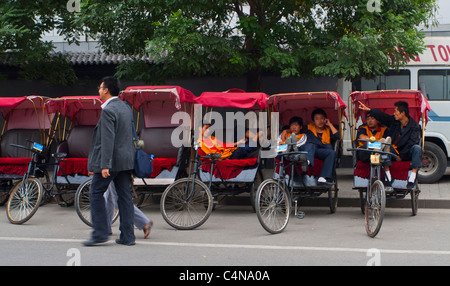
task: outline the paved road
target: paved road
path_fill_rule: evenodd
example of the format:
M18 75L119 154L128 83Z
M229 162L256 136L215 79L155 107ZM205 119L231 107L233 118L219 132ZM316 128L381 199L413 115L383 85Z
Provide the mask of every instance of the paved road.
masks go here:
M358 208L347 207L338 209L337 213L330 215L327 207L305 207L306 217L302 220L292 217L285 232L277 235L270 235L263 229L249 206L222 206L217 208L206 223L198 229L189 231L178 231L171 228L161 217L158 205L146 205L142 210L156 222L149 239L142 239L142 232L136 229L137 245L130 247L114 244L114 237L105 246L86 248L80 243L89 237L90 229L79 220L73 207L62 208L54 204L49 204L41 207L32 219L24 225L12 225L7 220L4 207L0 207L0 248L2 252L0 259L0 265L53 265L80 264L85 266L92 265L124 265L225 266L248 265L252 266L291 265L363 265L370 264L393 265L450 265L450 230L448 226L450 209L421 209L418 216L412 217L409 209L388 208L380 234L373 240L365 234L363 217ZM113 231L118 234L117 222Z

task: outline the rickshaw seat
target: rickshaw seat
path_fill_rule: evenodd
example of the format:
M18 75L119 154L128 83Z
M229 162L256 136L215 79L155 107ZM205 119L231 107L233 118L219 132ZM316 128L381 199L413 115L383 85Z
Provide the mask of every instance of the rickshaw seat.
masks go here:
M8 131L1 137L0 170L0 174L5 175L18 175L22 176L26 173L28 169L28 165L31 159L31 152L24 149L11 146L10 144L16 144L25 146L29 146L30 144L27 140L31 140L35 142L41 142L41 136L40 130L32 129L13 129Z
M245 169L248 168L257 167L257 163L258 157L253 156L248 158L240 159L227 159L223 160L215 161L217 168L213 168L213 174L216 178L220 178L221 175L224 180L235 178ZM202 171L210 173L210 164L205 164L201 166ZM206 156L207 154L202 150L198 148L198 152L200 156ZM210 161L207 159L201 159L204 161ZM220 176L219 174L220 171Z
M32 129L13 129L5 132L1 138L1 157L20 158L25 158L23 157L31 158L32 152L24 149L15 147L9 144L16 144L26 146L30 146L30 143L26 140L30 140L34 142L42 143L41 132L40 130Z
M61 167L66 175L71 175L76 174L88 176L87 163L89 152L94 130L94 126L74 126L71 130L68 136L67 140L59 144L57 148L57 153L67 153L67 157L60 161ZM57 176L62 176L62 172L60 169Z
M163 170L167 170L170 172L177 163L179 148L174 147L171 141L172 132L176 128L172 127L154 127L150 128L143 128L140 132L139 139L144 141L144 145L143 150L149 155L154 155L153 166L153 171L150 177L153 178L157 177Z

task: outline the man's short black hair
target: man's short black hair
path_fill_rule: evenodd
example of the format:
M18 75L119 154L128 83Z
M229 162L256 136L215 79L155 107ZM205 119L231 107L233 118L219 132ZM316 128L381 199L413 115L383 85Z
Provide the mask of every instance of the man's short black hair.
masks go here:
M303 126L303 119L301 117L295 116L291 118L290 118L289 122L289 126L293 124L293 123L297 123L300 125L298 126Z
M399 101L395 103L394 102L394 106L398 108L396 109L400 112L404 112L407 117L409 116L409 106L407 102L403 101Z
M118 96L121 89L121 85L120 81L116 78L112 76L108 76L103 78L102 79L103 87L106 88L108 88L109 91L112 96Z
M324 116L326 119L327 117L327 116L326 112L322 109L320 108L318 108L314 110L311 115L311 120L314 121L314 119L315 115L320 114Z

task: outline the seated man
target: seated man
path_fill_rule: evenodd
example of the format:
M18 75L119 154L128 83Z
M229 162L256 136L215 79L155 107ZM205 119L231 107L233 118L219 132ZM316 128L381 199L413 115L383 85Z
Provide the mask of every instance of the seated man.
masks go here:
M381 123L389 127L389 135L392 139L391 152L398 155L396 161L411 161L412 172L408 179L407 188L413 187L417 174L418 168L421 167L422 150L420 146L420 125L409 116L409 106L407 102L399 101L394 104L395 108L392 116L382 112L376 109L372 109L359 102L359 108L363 110L368 111ZM386 162L386 165L391 166L390 162Z
M210 134L209 127L212 125L207 123L203 125L201 131L201 138L198 139L198 142L201 142L201 150L206 154L215 153L219 153L222 155L219 159L242 159L246 157L250 153L254 152L257 148L257 143L259 132L258 134L254 134L248 130L246 130L246 137L232 144L234 147L226 147L231 144L226 144L222 142ZM242 147L238 147L242 145Z
M377 142L385 143L386 142L390 143L390 138L388 135L389 129L385 126L381 125L377 119L369 112L368 112L366 116L366 123L360 126L357 131L357 139L369 140L373 136ZM357 156L358 160L366 163L370 163L370 152L357 152ZM392 179L389 168L389 166L385 166L386 181L384 182L389 186L390 186ZM358 144L357 148L366 147L368 143L359 141L356 143ZM386 148L390 145L386 145L385 144L384 151L388 152L390 148Z
M320 184L332 184L332 178L336 153L333 148L333 143L340 138L338 131L327 117L326 112L322 109L319 108L314 110L311 115L312 123L308 124L309 134L307 142L313 144L312 153L314 157L324 161L324 164L319 179L316 181ZM312 165L315 160L312 160Z
M388 128L380 124L378 120L377 120L369 111L366 116L366 123L360 126L357 131L357 139L369 140L371 137L375 137L376 141L382 143L386 142L390 143L390 139L386 140L388 136ZM357 152L358 160L368 163L370 163L370 152ZM365 142L358 141L357 144L358 144L357 149L367 145L367 143Z
M314 154L311 152L312 148L311 144L308 144L307 141L308 136L305 134L305 130L303 130L303 118L295 116L289 119L289 126L286 130L285 128L277 139L278 145L284 145L288 141L290 141L291 136L295 136L293 142L297 142L296 146L298 151L307 151L306 158L307 160L304 167L302 166L304 171L306 171L309 165L313 164L314 158Z

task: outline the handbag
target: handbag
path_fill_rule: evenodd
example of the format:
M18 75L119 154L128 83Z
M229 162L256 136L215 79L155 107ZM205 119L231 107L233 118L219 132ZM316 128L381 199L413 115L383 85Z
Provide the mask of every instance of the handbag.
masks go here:
M134 135L134 144L136 149L135 156L134 168L133 173L135 177L140 178L148 178L153 171L153 156L154 155L150 156L141 149L138 145L138 137L137 135L132 112L130 107L132 128Z

